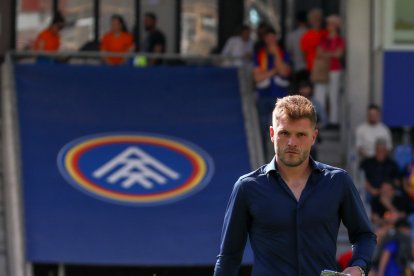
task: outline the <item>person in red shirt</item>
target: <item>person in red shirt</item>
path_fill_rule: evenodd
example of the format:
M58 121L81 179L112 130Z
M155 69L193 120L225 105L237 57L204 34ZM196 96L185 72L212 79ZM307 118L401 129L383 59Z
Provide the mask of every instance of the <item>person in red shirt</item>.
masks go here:
M312 69L318 46L323 38L327 36L327 31L322 28L322 22L323 18L321 9L316 8L309 11L308 16L308 21L310 28L303 35L300 41L300 45L305 57L307 68L310 72Z
M341 24L341 20L339 16L335 15L332 15L326 18L328 35L321 39L317 52L317 55L328 59L329 63L329 83L318 84L315 88L315 96L321 104L325 105L327 96L329 99L329 111L328 116L330 125L337 127L339 122L339 113L338 109L339 105L339 95L342 69L341 58L343 57L345 48L345 40L340 36L339 31Z
M113 15L111 18L111 30L104 35L101 41L100 48L101 51L109 52L126 53L132 51L134 44L134 40L132 34L128 32L125 21L122 16L118 15ZM103 59L105 63L113 65L117 65L125 63L127 59L120 57L106 57Z
M54 52L59 50L60 44L60 37L59 32L63 29L65 24L65 20L63 16L59 12L54 15L51 23L48 27L38 34L33 44L33 50L39 51Z

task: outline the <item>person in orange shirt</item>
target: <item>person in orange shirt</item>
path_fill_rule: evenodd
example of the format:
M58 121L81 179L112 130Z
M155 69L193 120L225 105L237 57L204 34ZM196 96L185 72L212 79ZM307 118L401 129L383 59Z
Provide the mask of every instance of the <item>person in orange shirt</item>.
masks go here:
M323 18L321 9L316 8L309 11L308 16L308 21L311 28L306 31L303 35L300 42L301 48L304 54L307 66L307 69L311 72L313 66L313 62L316 56L317 51L317 47L318 47L322 39L327 36L327 31L322 28L322 22Z
M109 52L126 53L132 50L134 45L134 40L132 34L128 32L125 21L122 16L118 15L113 15L111 18L111 30L104 35L101 41L100 48L101 51ZM105 63L113 65L117 65L125 63L127 59L120 57L106 57L103 59Z
M65 24L65 20L61 13L57 12L54 16L52 21L50 25L46 29L39 33L33 45L33 49L39 51L55 52L59 49L60 45L60 37L59 32L63 29Z

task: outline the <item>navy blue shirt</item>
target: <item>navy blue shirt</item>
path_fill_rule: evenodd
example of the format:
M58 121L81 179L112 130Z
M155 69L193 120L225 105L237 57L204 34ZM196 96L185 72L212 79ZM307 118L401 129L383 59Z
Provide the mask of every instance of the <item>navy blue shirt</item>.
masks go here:
M237 275L248 235L254 255L254 262L252 275L264 276L285 275L320 275L321 271L325 269L336 270L336 245L340 222L344 223L348 231L350 241L353 246L353 256L349 266L359 266L367 271L376 243L376 237L373 232L358 192L346 171L317 162L310 159L312 171L298 202L280 175L277 169L275 159L270 163L261 167L257 170L239 178L235 185L228 204L223 227L221 246L215 269L215 276L228 276Z

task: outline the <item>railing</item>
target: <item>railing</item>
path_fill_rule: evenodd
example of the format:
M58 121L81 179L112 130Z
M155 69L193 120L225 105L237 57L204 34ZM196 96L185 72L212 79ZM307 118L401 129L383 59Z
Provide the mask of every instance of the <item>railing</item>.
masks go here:
M68 51L50 52L38 51L11 51L9 54L13 61L18 60L30 59L34 61L36 57L43 57L60 59L69 64L73 60L79 61L79 59L93 59L99 62L101 62L104 57L116 57L129 59L130 58L136 58L157 59L174 64L174 62L180 61L186 64L213 64L219 66L226 62L230 62L235 59L229 56L215 55L204 56L198 55L185 55L173 53L164 53L162 54L133 52L123 53L92 51L80 51L78 52Z

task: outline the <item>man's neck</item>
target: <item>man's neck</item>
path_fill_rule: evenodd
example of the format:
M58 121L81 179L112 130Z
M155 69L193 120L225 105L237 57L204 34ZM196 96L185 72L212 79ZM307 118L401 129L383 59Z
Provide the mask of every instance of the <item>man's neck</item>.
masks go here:
M309 159L309 156L303 163L298 166L293 167L287 166L276 157L276 164L279 171L283 179L288 182L293 181L293 182L304 179L309 177L311 170Z

